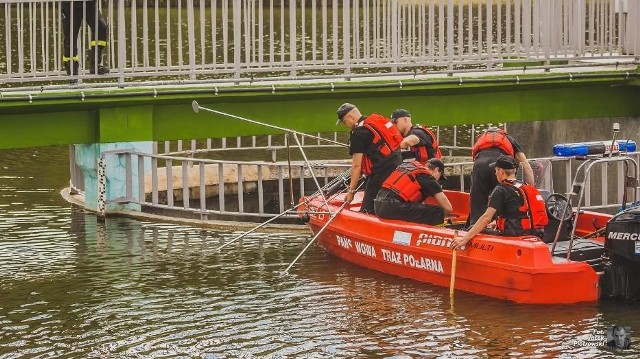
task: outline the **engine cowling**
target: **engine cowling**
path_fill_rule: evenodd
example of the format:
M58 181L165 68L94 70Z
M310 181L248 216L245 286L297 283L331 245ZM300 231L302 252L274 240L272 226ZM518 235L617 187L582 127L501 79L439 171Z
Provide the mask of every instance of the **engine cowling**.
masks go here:
M614 297L620 297L633 300L640 300L640 207L634 207L617 214L607 223L605 235L605 249L607 252L609 260L605 267L601 282L601 290L603 296Z

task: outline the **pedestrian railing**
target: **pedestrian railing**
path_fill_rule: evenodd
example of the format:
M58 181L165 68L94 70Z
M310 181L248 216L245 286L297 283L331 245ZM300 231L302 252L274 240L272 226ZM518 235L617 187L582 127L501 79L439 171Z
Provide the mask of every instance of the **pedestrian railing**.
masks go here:
M73 78L92 82L88 86L98 86L102 83L116 83L120 86L151 83L252 82L267 79L335 78L462 71L498 70L514 67L535 67L572 66L583 60L595 60L599 63L614 63L628 59L637 61L640 50L640 2L633 0L432 0L414 1L392 0L95 0L108 25L108 34L105 63L111 71L108 75L92 75L85 63L86 55L93 39L90 28L83 22L79 35L80 72ZM0 7L0 81L15 87L37 84L49 86L50 81L69 84L63 65L64 23L61 14L62 0L4 0ZM81 12L87 11L86 0L76 0L84 3Z

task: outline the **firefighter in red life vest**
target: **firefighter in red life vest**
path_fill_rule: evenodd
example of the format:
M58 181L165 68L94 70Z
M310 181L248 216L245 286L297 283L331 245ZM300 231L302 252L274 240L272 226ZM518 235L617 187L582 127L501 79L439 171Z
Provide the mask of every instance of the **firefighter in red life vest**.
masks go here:
M474 162L471 177L470 200L470 212L466 228L470 228L486 210L489 195L493 189L497 186L498 182L494 174L494 170L489 168L489 164L496 161L502 155L508 155L514 158L522 165L525 183L534 184L534 179L533 172L529 164L521 146L515 140L502 129L493 127L484 131L477 139L472 148L472 158Z
M494 170L495 175L499 183L493 190L489 198L488 205L484 213L466 234L462 237L454 238L453 249L462 249L477 234L481 232L509 236L519 236L529 234L541 236L543 230L548 221L543 199L535 187L516 180L516 171L519 165L516 159L508 155L502 155L489 167ZM495 217L495 224L487 228Z
M393 219L398 219L406 221L435 225L443 223L445 215L452 211L452 206L438 182L439 179L446 180L443 162L436 158L428 159L426 166L415 160L401 163L384 182L374 202L375 212L380 218ZM438 205L426 204L422 202L429 197L434 197Z
M428 127L418 124L412 126L411 113L404 109L396 109L391 116L391 122L394 123L404 138L400 145L401 149L409 149L409 151L403 151L402 154L403 159L415 159L425 165L428 159L435 158L442 158L441 152L438 146L436 135Z
M351 129L349 150L352 157L351 179L347 195L344 199L348 202L352 202L361 174L366 176L366 185L360 211L374 214L374 200L384 181L402 161L399 147L402 137L394 125L386 117L376 114L372 114L366 117L362 115L355 105L348 103L344 103L337 109L337 126L340 122Z

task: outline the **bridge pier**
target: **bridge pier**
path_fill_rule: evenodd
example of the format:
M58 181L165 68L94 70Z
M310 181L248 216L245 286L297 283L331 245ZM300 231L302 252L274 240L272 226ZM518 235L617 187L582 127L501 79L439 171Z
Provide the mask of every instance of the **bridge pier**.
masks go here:
M127 210L132 211L140 211L140 205L129 201L133 198L139 197L138 172L130 169L138 167L138 156L132 156L131 161L127 161L125 156L105 156L105 154L112 151L133 150L146 153L152 153L153 141L141 141L138 142L75 144L75 164L82 172L84 179L84 197L85 207L102 215L106 212ZM99 170L100 162L104 164L103 172ZM131 178L126 178L128 173ZM131 167L127 172L127 166Z

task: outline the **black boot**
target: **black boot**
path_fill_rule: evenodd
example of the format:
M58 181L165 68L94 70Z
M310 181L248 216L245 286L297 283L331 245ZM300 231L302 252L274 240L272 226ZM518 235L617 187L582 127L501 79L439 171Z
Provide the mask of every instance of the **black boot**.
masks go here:
M79 65L80 64L76 61L64 61L63 64L67 75L70 76L74 76L78 75ZM71 79L69 83L74 84L78 82L78 80L76 79ZM73 63L73 66L70 64Z
M89 70L91 74L97 74L102 75L110 73L110 69L102 64L102 53L105 47L97 45L89 49L87 56L90 66ZM97 49L97 55L96 52L96 47Z

